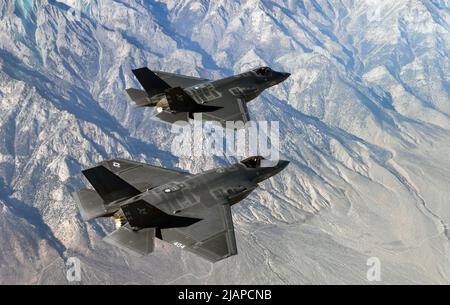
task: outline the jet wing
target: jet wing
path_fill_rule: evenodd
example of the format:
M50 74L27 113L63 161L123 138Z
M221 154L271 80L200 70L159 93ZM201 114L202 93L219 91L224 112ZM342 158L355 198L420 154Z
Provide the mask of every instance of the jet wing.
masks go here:
M238 98L234 97L230 97L229 99L221 98L215 101L206 103L205 105L212 106L218 106L223 108L215 111L209 112L201 112L202 119L208 121L216 121L220 123L223 127L226 127L226 121L234 121L232 122L240 121L246 124L250 119L246 103L243 99ZM163 111L152 118L158 121L163 121L167 123L173 124L177 122L189 122L189 118L188 113L184 112L176 113L171 113ZM194 116L195 119L195 113Z
M182 75L171 73L159 71L154 71L155 74L172 87L178 87L185 88L197 85L208 81L210 80L201 78Z
M173 170L150 165L138 162L120 159L114 159L99 163L118 176L132 186L142 192L170 182L182 179L192 174L177 170Z
M187 227L179 228L161 229L161 236L162 239L175 245L175 246L189 251L204 258L209 261L214 262L218 261L237 254L237 249L231 212L231 208L229 204L218 204L208 207L202 204L198 204L181 212L185 216L203 219Z
M236 97L228 93L229 94L225 94L220 98L211 102L204 104L210 106L218 106L223 108L212 112L202 113L203 120L218 121L222 126L226 127L226 121L242 121L244 124L251 120L250 119L246 103L244 99Z

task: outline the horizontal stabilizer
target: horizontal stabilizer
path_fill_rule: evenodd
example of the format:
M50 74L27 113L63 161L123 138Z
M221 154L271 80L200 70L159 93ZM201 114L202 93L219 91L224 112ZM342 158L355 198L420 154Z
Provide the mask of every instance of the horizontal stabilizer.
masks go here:
M82 171L82 172L100 196L107 204L120 199L124 199L132 197L141 193L141 192L121 178L103 166L99 166Z
M145 91L133 88L129 88L125 90L129 98L139 107L150 106L154 106Z
M72 194L78 206L81 215L83 220L87 221L95 218L108 215L108 213L105 207L103 199L93 190L87 189L82 189Z
M152 228L143 229L138 231L133 231L128 225L124 225L126 226L121 227L104 238L103 240L107 243L117 247L133 255L138 256L143 256L153 252L154 246L154 240L156 229Z

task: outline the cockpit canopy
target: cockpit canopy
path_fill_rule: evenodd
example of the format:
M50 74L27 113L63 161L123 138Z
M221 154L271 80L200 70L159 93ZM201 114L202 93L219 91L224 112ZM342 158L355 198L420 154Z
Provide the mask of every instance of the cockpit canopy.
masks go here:
M248 168L259 168L261 165L261 160L265 160L265 158L261 156L254 156L250 157L241 161L241 165L242 164Z
M257 75L263 76L267 76L271 74L273 70L271 68L267 67L262 67L258 68L254 70Z

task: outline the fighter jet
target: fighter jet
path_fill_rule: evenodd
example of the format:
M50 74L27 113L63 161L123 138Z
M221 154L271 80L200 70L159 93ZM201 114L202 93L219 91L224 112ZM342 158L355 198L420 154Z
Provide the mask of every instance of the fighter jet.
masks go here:
M275 71L268 67L262 67L237 75L214 81L206 79L181 75L159 71L152 71L145 67L132 71L144 89L142 90L133 88L125 89L129 97L138 107L155 107L158 113L155 117L156 120L172 123L193 119L195 113L202 113L202 120L217 121L226 128L226 121L241 121L245 123L250 120L246 104L254 99L266 89L282 82L288 78L291 74Z
M259 183L275 175L284 169L290 162L281 160L272 167L260 166L264 157L254 156L226 168L218 168L194 175L187 172L159 167L137 162L120 159L104 161L82 172L94 189L81 189L73 194L82 218L86 221L100 217L113 217L116 223L116 230L105 237L104 241L134 255L142 256L153 252L155 238L168 242L179 248L187 250L213 263L237 254L237 249L231 212L231 206L241 201L257 188Z

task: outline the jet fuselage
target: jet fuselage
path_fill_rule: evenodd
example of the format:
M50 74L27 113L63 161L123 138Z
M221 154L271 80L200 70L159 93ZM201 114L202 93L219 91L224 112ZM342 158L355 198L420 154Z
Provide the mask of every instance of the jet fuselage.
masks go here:
M231 94L232 96L242 98L245 102L249 102L257 97L266 89L276 85L287 79L291 75L288 73L275 71L267 67L263 67L256 69L232 76L217 80L209 81L185 88L184 89L198 104L206 104L222 97L225 95ZM167 100L166 95L163 93L152 97L151 98L152 103L156 105L158 112L168 109L169 104Z
M170 215L185 216L189 216L189 208L197 205L201 203L206 206L218 203L233 205L244 199L256 188L258 183L269 178L283 170L290 162L281 160L273 167L262 167L257 164L251 165L246 165L242 163L238 163L229 167L213 169L196 175L181 178L181 179L164 184L121 202L118 207L127 207L127 209L142 209L146 206L141 204L143 200L154 207ZM145 228L145 224L143 227L135 227L135 229L140 229ZM139 203L136 208L134 207L135 203Z

